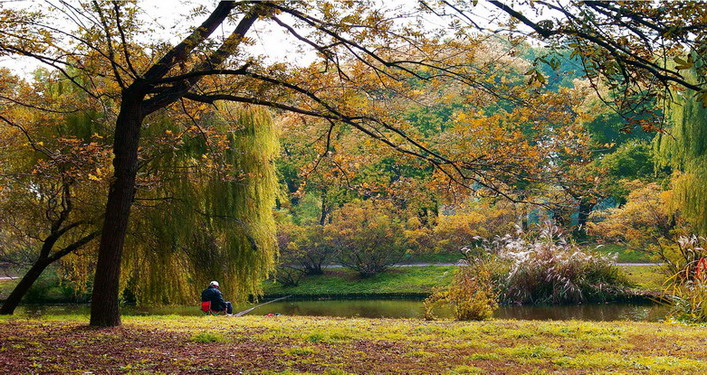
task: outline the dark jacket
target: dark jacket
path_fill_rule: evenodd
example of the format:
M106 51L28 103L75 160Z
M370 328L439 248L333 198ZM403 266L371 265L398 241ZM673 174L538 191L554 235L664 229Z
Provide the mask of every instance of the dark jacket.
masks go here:
M218 288L210 287L202 292L201 297L202 302L211 301L211 309L215 311L220 311L226 309L226 305L221 292Z

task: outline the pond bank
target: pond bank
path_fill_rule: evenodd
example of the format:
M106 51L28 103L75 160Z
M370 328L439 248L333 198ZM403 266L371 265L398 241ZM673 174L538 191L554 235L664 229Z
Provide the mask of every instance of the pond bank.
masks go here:
M296 286L286 286L273 282L264 283L264 291L266 298L274 298L290 295L294 298L306 299L327 298L426 298L435 288L447 286L451 280L456 267L447 265L427 265L411 267L393 267L389 271L366 278L359 277L355 272L341 268L325 270L325 274L306 277ZM610 302L627 302L636 303L654 301L659 297L662 287L662 283L665 278L659 270L661 266L656 264L642 265L631 264L621 266L622 273L636 287L623 295L617 296Z
M422 319L424 315L423 301L419 299L306 299L289 299L264 301L260 305L242 304L234 306L234 312L243 312L249 315L322 316L350 318L409 318ZM598 303L594 304L560 305L524 305L500 306L493 314L494 319L544 320L626 321L662 321L670 311L670 306L651 303ZM88 317L90 312L90 304L67 304L45 305L21 305L16 312L16 317L33 318L45 317L50 319L55 316L72 315ZM203 315L196 305L189 306L121 306L122 316L199 316ZM452 318L452 313L449 308L442 307L435 309L434 314L442 318Z
M641 374L664 373L707 373L707 327L628 322L528 321L498 320L483 322L426 321L415 319L362 319L248 316L239 318L217 317L125 317L123 327L107 329L89 329L85 318L66 316L41 320L0 318L0 373L116 373L184 373L303 374L307 373L338 374L454 374L595 373L599 372Z
M367 278L360 278L355 272L340 268L326 270L324 275L312 276L303 279L298 286L286 287L271 281L263 282L265 297L269 299L290 295L295 299L337 298L341 299L364 298L413 298L422 299L427 297L435 287L442 287L449 284L456 266L433 266L395 267L387 272ZM629 293L613 301L619 302L640 303L657 299L665 277L660 271L660 265L630 265L621 267L623 273L636 287ZM36 293L32 297L33 303L69 303L86 302L87 295L79 298L65 295L59 288L52 287L43 293ZM0 303L7 296L18 280L0 281Z

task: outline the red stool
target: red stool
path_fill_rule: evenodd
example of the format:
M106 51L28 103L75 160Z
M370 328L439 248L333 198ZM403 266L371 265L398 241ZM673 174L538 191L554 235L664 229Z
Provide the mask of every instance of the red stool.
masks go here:
M206 301L201 303L201 311L206 315L218 315L224 312L225 310L224 311L220 311L212 310L211 307L211 301Z

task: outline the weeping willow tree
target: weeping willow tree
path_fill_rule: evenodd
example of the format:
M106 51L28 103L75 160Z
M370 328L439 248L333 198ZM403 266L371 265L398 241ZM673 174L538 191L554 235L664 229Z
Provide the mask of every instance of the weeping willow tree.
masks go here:
M672 178L673 196L673 204L692 225L694 231L703 235L707 235L707 110L694 91L687 90L677 94L675 102L668 108L668 116L671 126L668 132L657 136L655 142L655 148L660 167L669 166L675 171ZM693 81L697 81L697 74L694 68L684 75ZM704 64L704 59L697 59L696 65L700 63Z
M217 114L209 119L211 129L222 135L225 142L217 159L222 168L207 168L203 156L207 151L215 152L203 139L188 139L177 151L162 153L158 159L151 162L153 170L161 176L158 187L150 191L150 198L141 202L159 202L139 209L134 217L123 266L123 287L132 294L139 304L190 304L196 302L200 291L212 280L219 280L226 296L233 300L242 300L250 296L260 294L260 283L274 267L276 253L275 224L272 212L278 187L273 159L277 156L279 145L272 119L266 109L221 105ZM170 130L169 121L150 125L155 132Z

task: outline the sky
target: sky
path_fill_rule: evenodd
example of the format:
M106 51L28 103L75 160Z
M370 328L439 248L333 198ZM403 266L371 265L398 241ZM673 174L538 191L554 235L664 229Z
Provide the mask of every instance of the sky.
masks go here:
M139 6L144 10L144 21L155 27L155 31L144 37L152 39L158 38L172 45L179 43L193 25L198 25L207 15L191 16L193 9L198 6L202 6L209 11L215 8L218 0L144 0L139 2ZM303 66L307 65L315 60L315 56L311 49L305 48L306 53L302 53L298 43L293 42L293 38L287 36L281 28L275 27L270 23L258 22L249 33L249 37L255 39L255 45L248 47L253 55L264 55L266 62L286 61L292 64ZM10 56L0 57L0 67L8 68L20 76L27 77L41 65L35 59ZM48 11L53 7L60 7L63 2L76 3L69 0L0 0L0 6L11 8L30 8ZM379 0L384 6L392 8L399 7L406 10L411 10L418 6L418 0ZM494 22L490 18L490 5L482 1L475 8L474 18L481 23ZM57 18L52 21L59 28L63 30L69 30L75 25L67 19ZM429 18L424 21L432 27L440 26L445 22L438 18ZM215 34L227 35L233 27L233 23L222 26ZM287 22L287 18L283 14L282 19Z
M185 22L191 12L196 6L203 5L209 10L214 8L219 1L207 0L146 0L139 3L146 15L144 21L157 27L154 34L149 35L150 38L156 36L173 45L179 43L189 30L191 26L200 23L206 16L199 17ZM264 46L268 47L268 53L273 60L293 54L295 48L291 43L287 42L285 36L278 30L268 30L259 25L248 36L258 40L254 49L259 55L266 52ZM13 56L2 56L0 60L0 66L8 68L19 75L27 77L42 64L33 59ZM22 8L36 8L48 10L54 5L59 6L61 1L47 0L0 0L0 5L5 7ZM72 28L73 24L65 19L53 19L54 23L64 30ZM231 32L222 27L217 33Z

